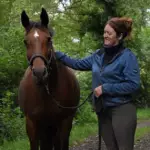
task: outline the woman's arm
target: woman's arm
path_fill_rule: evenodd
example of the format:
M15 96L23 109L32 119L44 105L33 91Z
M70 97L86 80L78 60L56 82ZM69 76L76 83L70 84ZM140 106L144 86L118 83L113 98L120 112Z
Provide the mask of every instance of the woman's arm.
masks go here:
M76 70L87 71L92 70L93 56L94 54L91 55L82 59L74 59L59 51L56 51L55 54L57 59L61 61L64 65L68 65L67 66Z
M129 53L129 55L127 57L124 70L123 69L124 78L125 78L124 82L119 83L115 83L111 84L112 83L106 83L102 85L102 93L105 94L115 95L117 94L121 95L130 94L136 91L140 86L140 73L138 63L136 58L134 54L133 53Z

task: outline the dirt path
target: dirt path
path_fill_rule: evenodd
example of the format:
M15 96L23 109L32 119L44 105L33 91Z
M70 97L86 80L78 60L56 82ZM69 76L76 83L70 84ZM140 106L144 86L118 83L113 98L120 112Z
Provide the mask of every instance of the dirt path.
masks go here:
M150 134L147 135L135 144L135 148L133 149L138 150L150 150Z
M76 146L69 149L71 150L97 150L98 148L98 136L92 136L85 140L85 142L78 146ZM135 146L134 150L150 150L150 134L147 135L135 144ZM142 122L140 122L138 123L137 128L141 128L143 127L150 126L150 120ZM102 142L102 146L101 150L107 150L105 145L103 141Z

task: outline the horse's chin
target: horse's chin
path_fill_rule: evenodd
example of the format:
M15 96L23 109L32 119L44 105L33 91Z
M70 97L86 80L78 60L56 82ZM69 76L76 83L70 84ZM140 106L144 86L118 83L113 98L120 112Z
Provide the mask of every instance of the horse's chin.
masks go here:
M36 85L40 86L41 85L47 85L48 81L48 75L42 76L44 77L38 78L37 76L33 75L32 77Z

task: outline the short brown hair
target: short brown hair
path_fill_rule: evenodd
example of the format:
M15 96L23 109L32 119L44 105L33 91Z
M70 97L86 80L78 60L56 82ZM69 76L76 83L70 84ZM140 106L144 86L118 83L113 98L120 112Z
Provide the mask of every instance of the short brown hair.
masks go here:
M132 29L132 19L130 18L124 17L118 18L120 17L116 17L112 18L109 20L108 21L106 24L109 24L116 32L118 36L122 33L123 35L123 39L127 37L131 37L130 36Z

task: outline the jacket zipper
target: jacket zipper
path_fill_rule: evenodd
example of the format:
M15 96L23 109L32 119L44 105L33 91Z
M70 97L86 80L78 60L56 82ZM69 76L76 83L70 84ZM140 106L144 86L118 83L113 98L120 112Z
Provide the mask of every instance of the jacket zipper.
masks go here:
M101 67L100 72L102 72L107 65L112 63L122 52L121 50L121 52L115 55L114 58L113 58L107 63Z
M116 54L116 56L111 60L107 63L101 67L100 72L102 73L105 67L113 62L117 57L118 56L123 52L121 51L120 53ZM104 97L101 97L102 105L103 111L102 109L103 113L105 109L103 98Z

